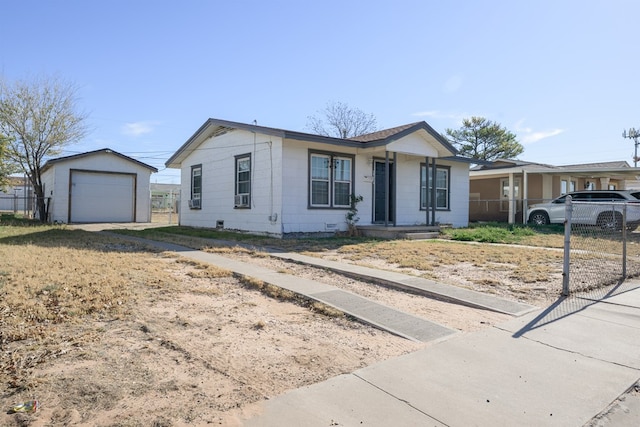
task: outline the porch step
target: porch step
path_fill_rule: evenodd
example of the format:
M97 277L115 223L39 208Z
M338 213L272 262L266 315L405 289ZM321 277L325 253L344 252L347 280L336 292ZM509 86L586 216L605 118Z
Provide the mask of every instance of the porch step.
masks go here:
M369 225L367 226L358 226L357 228L360 235L367 237L386 239L429 239L438 238L440 231L440 226L391 226Z
M413 233L407 233L403 236L407 239L413 240L434 239L438 238L440 234L439 232L415 232Z

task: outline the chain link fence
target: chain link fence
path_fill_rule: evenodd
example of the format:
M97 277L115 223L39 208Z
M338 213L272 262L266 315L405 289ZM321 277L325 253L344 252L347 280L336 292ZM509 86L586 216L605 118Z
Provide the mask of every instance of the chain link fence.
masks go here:
M565 230L563 280L563 295L588 292L605 295L620 287L627 278L640 276L640 232L636 231L640 222L640 203L626 202L583 202L573 201L568 196L565 202Z
M34 208L34 201L32 197L27 197L15 195L8 195L4 196L0 196L0 212L17 214L21 214L26 217L30 217Z
M469 202L469 222L509 222L509 216L510 208L514 213L514 217L515 223L523 223L523 200L519 199L483 199L470 197ZM537 199L536 201L530 201L530 203L538 203Z
M167 192L151 193L151 222L153 223L173 225L179 224L179 202L180 200L179 193Z

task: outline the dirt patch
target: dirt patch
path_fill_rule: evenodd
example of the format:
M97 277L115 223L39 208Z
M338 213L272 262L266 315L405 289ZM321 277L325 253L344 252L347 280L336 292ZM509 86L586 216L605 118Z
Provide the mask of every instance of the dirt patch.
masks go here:
M180 284L180 289L137 286L137 300L129 315L105 319L86 318L81 324L63 323L57 326L58 341L70 343L31 369L31 377L23 389L11 388L5 380L0 393L0 426L47 426L51 425L124 426L236 425L248 404L278 395L287 390L310 384L415 350L423 346L341 317L326 317L297 304L275 300L243 286L234 278L201 278L194 266L164 260ZM4 414L14 404L30 399L39 399L42 408L35 414ZM18 341L2 347L3 351L12 352L26 343ZM84 336L75 343L62 337Z
M562 288L562 252L543 248L528 248L511 245L494 246L455 242L418 242L410 241L395 244L405 246L417 252L412 256L419 261L412 261L410 255L399 261L407 251L402 247L385 251L371 250L363 254L348 247L304 253L329 260L403 273L489 294L541 307L547 306L559 298ZM396 252L390 257L387 252ZM391 244L382 243L381 246ZM448 258L444 260L437 257Z

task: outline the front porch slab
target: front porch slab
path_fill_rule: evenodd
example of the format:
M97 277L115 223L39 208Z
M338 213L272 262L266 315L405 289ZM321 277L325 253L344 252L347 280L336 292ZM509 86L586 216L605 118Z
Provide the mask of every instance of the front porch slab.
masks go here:
M362 236L384 239L430 239L437 238L440 234L441 226L426 226L422 225L408 226L395 226L373 225L369 225L365 226L357 226L358 233Z

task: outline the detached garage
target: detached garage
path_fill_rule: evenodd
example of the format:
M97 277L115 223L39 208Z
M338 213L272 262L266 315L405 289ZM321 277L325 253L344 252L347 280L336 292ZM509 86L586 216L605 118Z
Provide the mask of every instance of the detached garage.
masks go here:
M94 151L50 160L43 166L42 175L49 222L61 223L150 222L150 176L152 172L158 172L155 168L109 149Z

